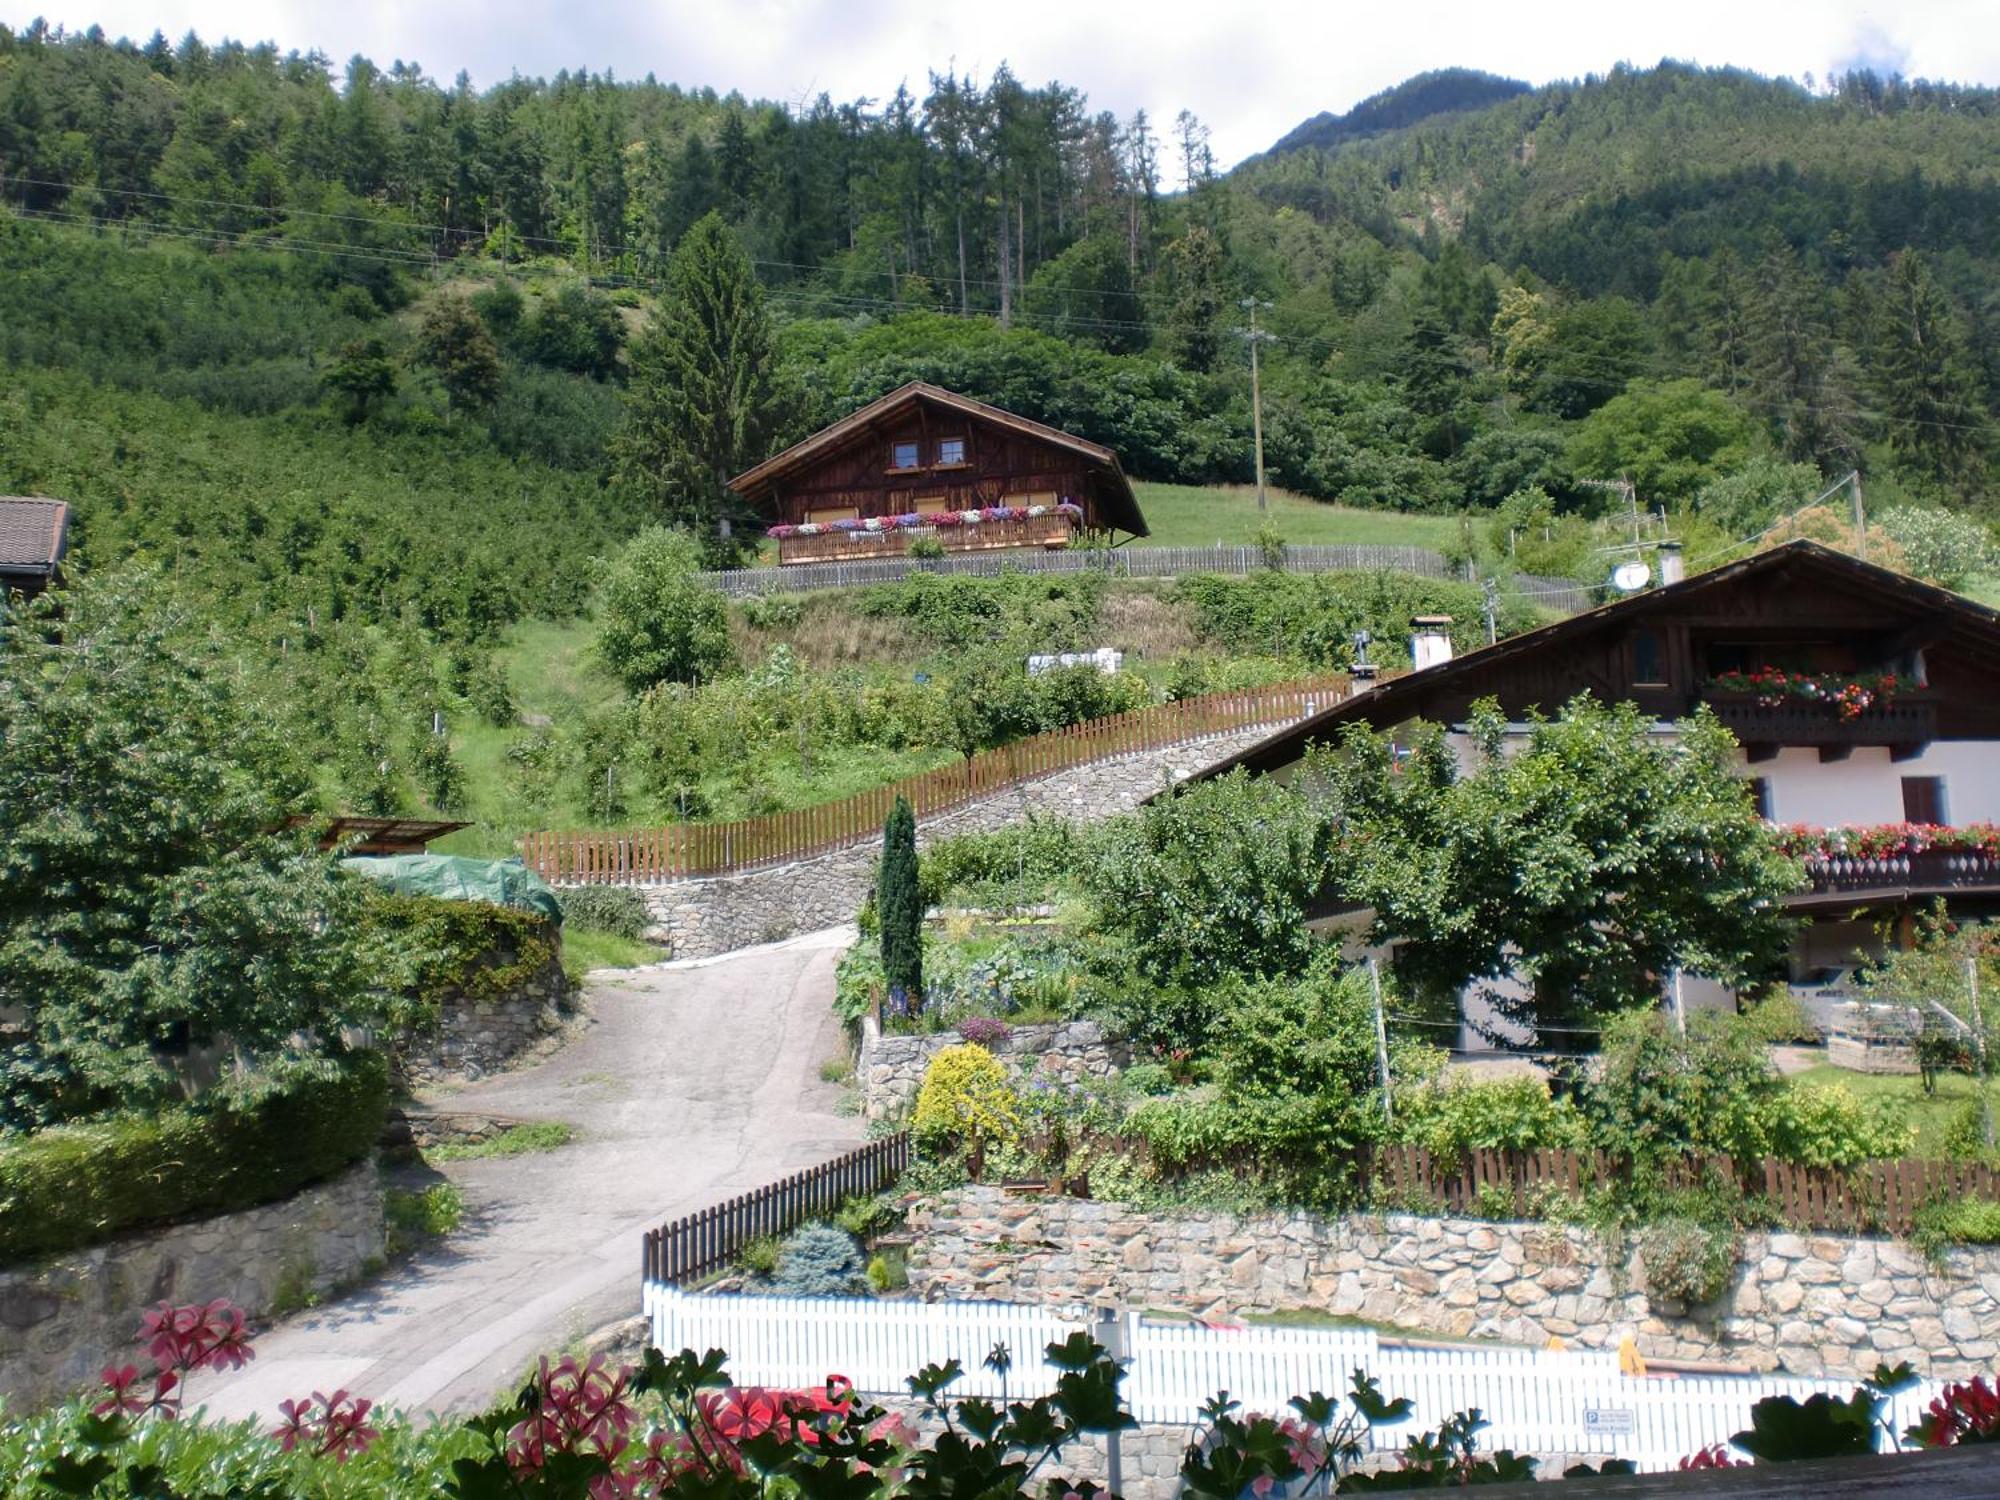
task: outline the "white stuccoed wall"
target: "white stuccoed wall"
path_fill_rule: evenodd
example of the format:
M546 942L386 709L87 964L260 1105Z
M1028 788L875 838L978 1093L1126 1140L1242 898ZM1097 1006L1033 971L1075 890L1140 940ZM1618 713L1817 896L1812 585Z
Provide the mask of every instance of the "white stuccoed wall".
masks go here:
M1771 760L1744 767L1744 775L1765 777L1771 792L1771 814L1775 821L1823 826L1885 824L1903 821L1902 777L1937 776L1944 778L1946 818L1954 825L2000 821L2000 741L1938 740L1912 759L1894 763L1886 747L1857 748L1845 761L1821 762L1816 748L1788 747Z

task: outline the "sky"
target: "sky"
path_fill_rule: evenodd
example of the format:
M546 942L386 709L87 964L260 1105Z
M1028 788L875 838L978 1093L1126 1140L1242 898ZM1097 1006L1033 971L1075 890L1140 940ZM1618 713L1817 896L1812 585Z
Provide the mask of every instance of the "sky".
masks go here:
M1217 164L1228 167L1321 110L1339 111L1422 70L1472 66L1536 83L1672 58L1803 78L1860 66L1958 82L2000 84L2000 0L1675 0L1667 5L1628 0L1396 0L1249 0L642 0L480 0L33 0L0 0L0 17L17 30L38 15L76 30L97 22L112 36L186 33L325 52L339 63L359 52L384 65L403 59L448 82L462 68L482 87L508 77L583 68L777 100L884 98L903 80L921 94L928 70L955 66L984 80L1003 61L1029 86L1059 78L1123 117L1143 106L1163 128L1184 107L1209 126Z

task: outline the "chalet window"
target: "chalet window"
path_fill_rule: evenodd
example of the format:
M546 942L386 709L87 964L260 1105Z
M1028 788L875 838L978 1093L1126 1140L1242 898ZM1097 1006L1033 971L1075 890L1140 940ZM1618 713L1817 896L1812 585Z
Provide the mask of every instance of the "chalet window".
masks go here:
M1943 778L1936 776L1906 776L1901 779L1905 823L1941 825L1947 821L1946 816Z
M1771 786L1769 780L1763 777L1750 778L1749 784L1754 807L1758 817L1767 821L1774 820Z
M1639 631L1634 634L1631 641L1633 680L1634 686L1666 686L1668 682L1664 648L1660 635L1653 631Z
M966 463L966 440L961 437L940 438L938 445L938 464L948 466L959 466Z
M892 445L891 469L916 469L920 464L920 444L914 441L908 442L897 442Z

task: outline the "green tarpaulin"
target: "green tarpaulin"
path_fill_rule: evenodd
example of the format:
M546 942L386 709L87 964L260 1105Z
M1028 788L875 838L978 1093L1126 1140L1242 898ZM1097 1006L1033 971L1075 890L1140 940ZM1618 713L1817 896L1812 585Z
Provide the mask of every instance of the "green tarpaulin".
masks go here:
M452 900L480 901L538 912L559 923L563 913L553 890L518 858L495 860L449 855L415 854L377 857L355 856L340 861L343 867L402 893Z

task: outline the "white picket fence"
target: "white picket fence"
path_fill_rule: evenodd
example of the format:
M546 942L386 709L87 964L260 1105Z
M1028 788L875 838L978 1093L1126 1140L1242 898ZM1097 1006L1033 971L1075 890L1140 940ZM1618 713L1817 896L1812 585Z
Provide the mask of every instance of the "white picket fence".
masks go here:
M1115 1314L1115 1333L1086 1310L997 1303L930 1303L694 1295L649 1282L644 1293L654 1344L664 1351L725 1349L731 1378L743 1384L811 1389L836 1372L871 1396L908 1396L907 1377L926 1365L957 1357L966 1372L951 1388L953 1395L1028 1398L1051 1391L1055 1373L1041 1362L1044 1347L1082 1329L1104 1343L1113 1335L1128 1364L1125 1401L1141 1423L1195 1428L1203 1402L1223 1390L1249 1410L1283 1414L1291 1397L1317 1391L1344 1399L1354 1370L1366 1370L1389 1398L1408 1397L1415 1408L1407 1423L1371 1434L1374 1448L1391 1449L1456 1412L1477 1408L1491 1425L1479 1435L1484 1449L1626 1458L1646 1469L1672 1468L1678 1459L1749 1427L1751 1406L1766 1395L1850 1394L1855 1381L1769 1376L1628 1376L1614 1353L1487 1346L1423 1347L1383 1343L1368 1329L1214 1328ZM1915 1421L1940 1388L1928 1381L1894 1399L1889 1416L1897 1432ZM995 1343L1007 1345L1013 1366L1003 1379L982 1365Z

